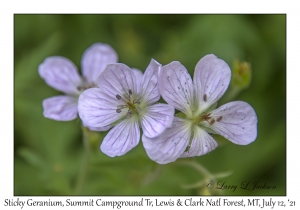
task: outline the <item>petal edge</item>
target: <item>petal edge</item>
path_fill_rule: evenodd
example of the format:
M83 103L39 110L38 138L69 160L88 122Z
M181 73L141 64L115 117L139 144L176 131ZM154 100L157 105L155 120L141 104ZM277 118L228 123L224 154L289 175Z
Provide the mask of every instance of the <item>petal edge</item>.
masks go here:
M105 137L100 147L101 151L110 157L121 156L125 154L135 147L136 147L139 142L140 136L140 130L137 122L130 119L128 120L124 120L122 121L109 131L109 132Z
M92 45L87 49L86 49L82 56L81 64L82 68L82 73L83 75L86 79L89 84L96 83L96 80L98 77L108 64L117 63L118 59L118 55L115 51L110 45L102 43L96 43Z
M59 56L53 56L47 58L39 65L38 70L38 71L40 75L45 81L48 85L54 88L67 94L74 95L74 94L78 95L80 93L78 89L77 89L82 83L81 77L80 77L76 67L69 59Z
M68 121L73 120L77 118L77 100L75 97L69 96L56 96L45 99L42 104L44 109L43 113L45 117L51 119L59 121Z
M149 138L144 135L142 137L143 145L146 152L150 159L160 164L165 164L176 161L184 151L188 145L191 134L190 132L190 128L182 118L174 117L173 123L171 127L165 130L162 134L155 138Z
M215 123L210 127L219 134L223 136L230 141L236 144L245 145L249 144L255 140L257 136L257 116L254 110L248 103L241 101L235 101L223 105L217 109L212 112L211 116L215 119Z

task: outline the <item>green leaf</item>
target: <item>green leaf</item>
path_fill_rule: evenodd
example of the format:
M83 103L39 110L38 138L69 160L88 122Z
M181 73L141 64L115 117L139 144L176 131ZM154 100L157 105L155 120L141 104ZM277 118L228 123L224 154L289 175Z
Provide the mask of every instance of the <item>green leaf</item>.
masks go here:
M42 168L45 164L45 162L42 157L35 153L35 152L28 148L23 147L18 150L18 154L22 157L30 164L33 166L37 167L38 168Z

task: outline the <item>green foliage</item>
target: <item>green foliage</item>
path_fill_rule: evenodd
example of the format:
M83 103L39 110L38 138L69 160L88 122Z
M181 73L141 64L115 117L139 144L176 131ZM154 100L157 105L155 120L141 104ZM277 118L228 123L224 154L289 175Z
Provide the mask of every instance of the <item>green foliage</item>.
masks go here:
M286 195L286 189L286 15L280 15L15 15L14 20L14 144L14 195L73 195L83 156L84 147L80 122L78 119L70 122L57 122L43 117L42 100L48 97L61 94L45 84L38 74L38 66L47 56L58 55L66 57L73 61L80 71L81 57L85 49L96 42L108 43L118 52L120 62L144 71L152 58L165 65L174 60L178 60L193 74L196 63L206 54L212 53L224 60L232 67L233 73L232 84L222 99L218 102L218 106L233 100L244 100L253 106L258 116L258 136L255 142L246 146L236 145L216 135L219 145L217 149L209 154L192 159L206 168L212 175L230 171L231 176L217 178L229 185L240 185L244 181L266 183L277 188L272 190L226 190L217 193L228 195ZM202 181L203 176L192 168L177 162L161 166L148 158L141 144L123 157L109 158L98 149L106 132L96 134L92 133L90 161L82 193L86 195L194 195L211 193L205 188L187 188L181 187ZM236 75L241 63L231 65L236 60L247 62L251 67L251 75ZM233 94L232 89L233 84L240 86L242 90Z

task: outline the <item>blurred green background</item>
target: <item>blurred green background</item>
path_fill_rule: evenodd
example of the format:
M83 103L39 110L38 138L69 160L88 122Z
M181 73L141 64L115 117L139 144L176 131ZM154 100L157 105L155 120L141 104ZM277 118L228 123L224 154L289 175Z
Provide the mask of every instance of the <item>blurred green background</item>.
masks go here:
M84 151L80 121L58 122L43 117L42 101L46 98L62 94L45 84L38 74L38 65L48 56L58 55L66 57L73 61L80 70L81 57L85 49L96 42L108 43L115 49L121 62L144 71L152 57L163 65L178 59L192 74L196 64L204 55L212 53L225 60L231 67L235 59L250 62L252 69L252 80L250 86L235 96L233 100L244 100L253 106L258 116L258 136L255 142L244 147L221 139L216 150L206 155L189 159L199 163L213 174L224 172L233 172L230 176L217 179L229 186L236 185L238 189L232 190L205 189L205 186L188 189L181 186L203 181L203 175L194 168L180 161L162 166L155 163L148 158L141 144L122 157L110 158L99 151L99 146L105 133L94 134L91 144L92 150L85 183L81 194L88 195L200 195L210 193L228 195L286 195L286 15L280 15L14 15L14 171L14 195L73 195ZM239 189L243 181L276 186L276 189L261 189L249 190ZM224 96L219 104L227 103Z

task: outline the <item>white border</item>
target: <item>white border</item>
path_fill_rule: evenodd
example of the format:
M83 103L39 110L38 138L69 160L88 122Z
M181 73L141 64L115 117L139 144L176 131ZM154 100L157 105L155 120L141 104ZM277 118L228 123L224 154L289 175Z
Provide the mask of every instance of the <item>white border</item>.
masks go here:
M1 26L0 41L1 64L2 79L0 85L0 93L2 97L1 104L0 114L2 118L1 123L1 178L0 184L1 188L0 205L2 210L4 203L4 199L17 199L17 197L13 197L13 108L13 44L13 14L18 13L140 13L194 13L198 14L209 13L276 13L287 14L287 70L287 108L287 197L274 197L273 200L297 200L296 196L299 191L299 182L296 176L299 172L298 156L299 152L299 141L298 137L299 123L295 120L299 118L299 110L300 104L298 101L299 85L299 38L300 36L299 31L300 21L296 1L261 1L255 0L243 2L239 0L231 1L225 1L221 0L215 1L161 1L157 0L147 1L128 0L124 1L91 1L87 0L83 1L65 1L61 0L43 1L13 1L3 0L0 4L1 15L0 22ZM139 200L141 197L104 197L108 200ZM247 197L222 197L234 200L247 199ZM163 197L166 201L169 199L176 200L180 198L184 199L187 197ZM70 197L73 200L85 200L90 197ZM58 200L66 200L68 197L51 197L51 199ZM66 207L63 209L88 209L85 207ZM32 197L37 200L49 199L46 197ZM113 209L95 206L94 209ZM257 199L269 199L269 197L257 197ZM20 199L26 200L31 197L21 197ZM11 207L8 209L20 209L20 207ZM232 207L222 207L222 209L232 209ZM154 200L157 197L147 197ZM210 209L213 207L207 207L204 209ZM90 198L98 199L96 196ZM171 207L178 209L181 207ZM214 200L218 197L212 197ZM252 199L256 197L248 197Z

